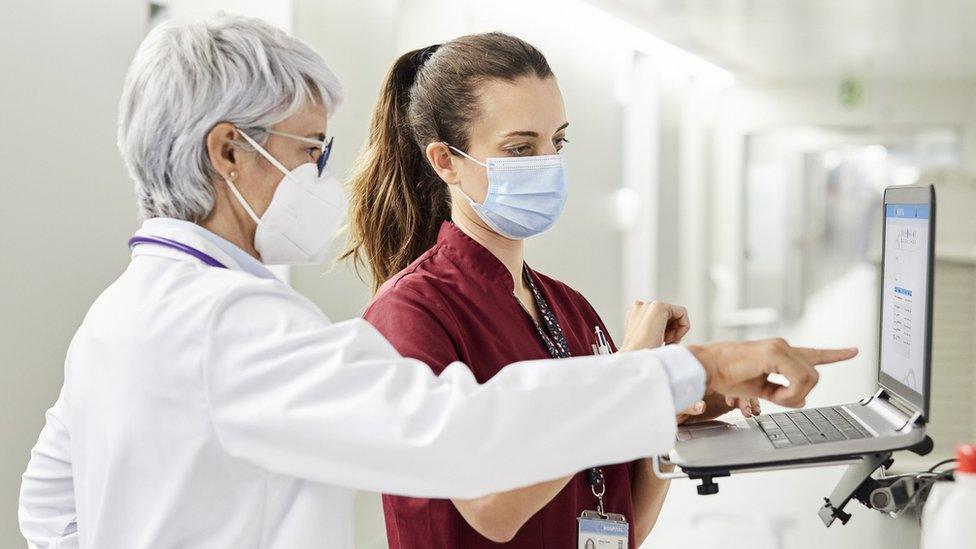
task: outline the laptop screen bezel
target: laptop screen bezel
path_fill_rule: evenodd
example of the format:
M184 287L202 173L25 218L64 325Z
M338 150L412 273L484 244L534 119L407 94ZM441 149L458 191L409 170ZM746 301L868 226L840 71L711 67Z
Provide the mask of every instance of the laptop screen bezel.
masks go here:
M933 185L921 186L890 187L885 190L882 211L883 218L882 245L882 271L879 325L879 357L878 367L879 385L887 392L921 413L924 419L928 419L932 389L931 384L931 365L934 271L936 214L935 193ZM921 394L908 387L889 375L883 372L881 364L881 347L884 337L882 320L884 312L884 279L887 220L887 208L888 204L923 204L929 206L929 225L928 235L925 319L926 319L924 354L923 390Z

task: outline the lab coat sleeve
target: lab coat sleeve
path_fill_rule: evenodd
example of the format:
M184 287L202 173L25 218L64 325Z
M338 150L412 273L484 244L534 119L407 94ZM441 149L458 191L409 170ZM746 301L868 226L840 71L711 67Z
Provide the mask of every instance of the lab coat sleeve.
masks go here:
M470 498L564 476L594 465L623 462L669 451L675 437L674 409L666 375L653 350L605 356L523 362L506 367L489 382L479 386L465 364L453 363L437 376L424 363L402 357L371 325L360 319L330 325L314 305L282 287L263 285L230 290L213 313L202 369L211 417L218 439L230 455L276 473L341 486L416 497Z
M65 549L78 547L78 538L70 446L70 435L66 422L67 415L66 410L67 404L66 391L64 387L58 399L46 415L46 422L32 451L28 467L23 475L19 503L19 520L21 531L31 549Z

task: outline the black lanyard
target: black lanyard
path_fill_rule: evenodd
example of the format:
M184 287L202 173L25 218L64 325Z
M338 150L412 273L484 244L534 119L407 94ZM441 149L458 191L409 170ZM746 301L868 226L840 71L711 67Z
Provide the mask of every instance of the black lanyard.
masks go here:
M560 359L571 357L567 341L556 317L542 293L535 283L528 265L523 266L523 277L531 292L535 303L539 311L542 323L533 322L540 337L552 358ZM600 515L605 515L603 501L606 489L605 480L602 469L598 467L592 467L588 473L588 480L593 494L597 502L597 510ZM532 316L527 309L526 313Z
M540 312L541 324L536 322L532 319L539 335L552 358L558 359L571 357L567 341L561 328L545 297L535 283L527 264L523 269L523 277L533 296L534 301ZM527 314L532 318L527 309Z

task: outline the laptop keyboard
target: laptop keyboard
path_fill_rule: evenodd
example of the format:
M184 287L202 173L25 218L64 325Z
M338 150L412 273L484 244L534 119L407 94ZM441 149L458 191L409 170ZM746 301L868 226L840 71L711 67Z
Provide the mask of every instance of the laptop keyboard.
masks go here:
M762 415L755 418L761 429L776 448L785 448L813 444L865 438L873 436L865 429L841 407L824 408L808 409Z

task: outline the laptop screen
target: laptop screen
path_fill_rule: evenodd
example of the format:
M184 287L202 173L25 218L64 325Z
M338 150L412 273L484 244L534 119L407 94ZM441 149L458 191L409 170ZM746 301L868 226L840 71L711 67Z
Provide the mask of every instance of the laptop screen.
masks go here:
M931 230L934 210L931 204L913 203L886 203L885 208L883 284L882 291L880 359L881 382L884 388L919 408L927 417L930 352L930 322Z

